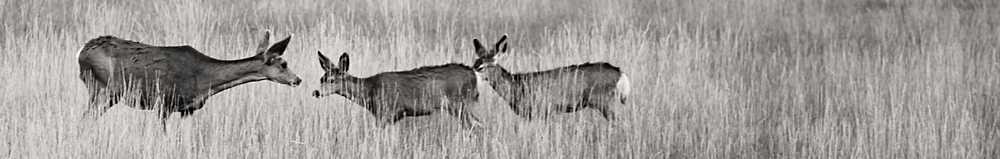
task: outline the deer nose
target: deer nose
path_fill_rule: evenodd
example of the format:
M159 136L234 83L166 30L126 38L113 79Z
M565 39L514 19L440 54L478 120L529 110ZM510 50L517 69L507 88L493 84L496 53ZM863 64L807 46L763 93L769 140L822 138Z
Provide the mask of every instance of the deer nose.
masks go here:
M319 98L320 96L320 92L318 90L314 90L316 91L313 91L313 95L314 97Z
M301 79L297 79L291 83L294 85L299 85L300 84L302 80Z

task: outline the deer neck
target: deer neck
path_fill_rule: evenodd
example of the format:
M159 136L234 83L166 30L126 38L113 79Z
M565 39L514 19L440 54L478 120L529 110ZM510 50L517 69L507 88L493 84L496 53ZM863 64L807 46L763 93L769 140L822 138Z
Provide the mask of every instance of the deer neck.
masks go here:
M488 82L498 94L508 101L515 100L515 93L521 91L522 87L518 80L512 74L502 67L496 67L491 69L493 69L494 73L490 73L484 74L489 78Z
M365 79L349 76L345 78L344 87L343 91L338 92L337 94L342 96L361 105L368 106L370 101L370 92L372 87L367 83Z
M222 91L245 83L263 80L267 79L259 71L264 67L263 60L253 57L250 58L231 61L221 61L215 66L205 72L212 75L212 77L209 82L211 85L211 95Z

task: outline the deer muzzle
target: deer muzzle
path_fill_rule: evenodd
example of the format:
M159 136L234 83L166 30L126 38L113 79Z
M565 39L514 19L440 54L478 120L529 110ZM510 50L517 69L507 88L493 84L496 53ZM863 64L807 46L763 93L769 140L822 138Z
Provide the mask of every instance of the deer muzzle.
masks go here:
M314 91L313 91L312 95L317 98L319 98L324 96L326 95L321 94L320 91L316 90Z

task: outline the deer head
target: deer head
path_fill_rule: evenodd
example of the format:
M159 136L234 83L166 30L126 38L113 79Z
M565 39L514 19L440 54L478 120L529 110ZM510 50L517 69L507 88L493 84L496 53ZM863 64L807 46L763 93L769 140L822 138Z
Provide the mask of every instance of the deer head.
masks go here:
M507 35L503 35L495 44L493 48L486 48L478 39L474 39L473 41L475 48L475 52L478 57L473 66L474 69L477 74L481 74L480 77L487 81L492 80L488 77L498 77L496 74L503 72L501 67L497 64L498 59L502 59L502 58L507 52L507 45L505 42Z
M357 94L351 94L354 92L353 87L360 85L360 80L357 78L347 74L349 67L349 57L347 53L342 54L339 59L339 64L335 64L326 57L320 52L318 52L320 65L325 72L323 76L320 79L320 89L313 92L313 95L318 98L319 97L327 96L331 94L337 94L346 97L351 97Z
M301 83L301 79L290 70L288 69L287 64L281 57L286 49L291 37L290 36L272 45L270 45L271 34L269 30L265 32L264 37L258 47L256 57L264 61L264 66L259 72L267 79L275 82L292 86L296 86Z

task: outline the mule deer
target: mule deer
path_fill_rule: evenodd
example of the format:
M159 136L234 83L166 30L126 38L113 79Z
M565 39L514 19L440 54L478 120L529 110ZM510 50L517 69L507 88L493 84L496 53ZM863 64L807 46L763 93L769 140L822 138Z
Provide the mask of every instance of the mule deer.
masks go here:
M180 112L182 118L192 115L194 111L202 108L207 98L226 89L246 83L263 80L268 80L296 87L302 80L287 68L287 63L281 57L289 42L291 36L270 46L270 31L265 31L264 39L259 44L255 56L237 60L221 60L210 57L189 46L154 46L109 36L103 36L93 39L86 43L79 55L80 77L86 85L90 95L89 105L83 116L96 118L129 94L138 95L138 105L130 106L141 109L158 109L165 131L165 122L171 113Z
M547 118L553 111L573 112L586 108L592 108L598 110L608 121L617 119L611 108L612 105L623 104L630 91L630 83L628 77L621 72L619 68L607 63L587 63L558 68L546 71L512 74L496 63L507 51L506 34L491 48L485 48L477 38L473 40L475 51L478 57L473 66L480 77L485 81L501 96L506 100L515 113L529 120L536 118Z
M314 96L318 98L332 94L340 95L360 105L365 108L376 117L376 125L381 128L385 127L388 123L394 123L408 116L420 116L432 114L436 112L445 111L460 119L464 128L473 128L481 126L481 122L467 109L478 102L477 82L474 71L469 67L465 65L454 63L436 66L426 66L407 71L391 72L384 72L365 78L359 78L348 74L349 60L347 53L341 54L338 65L333 63L321 53L318 53L320 64L325 73L320 79L321 84L320 89L313 92Z

